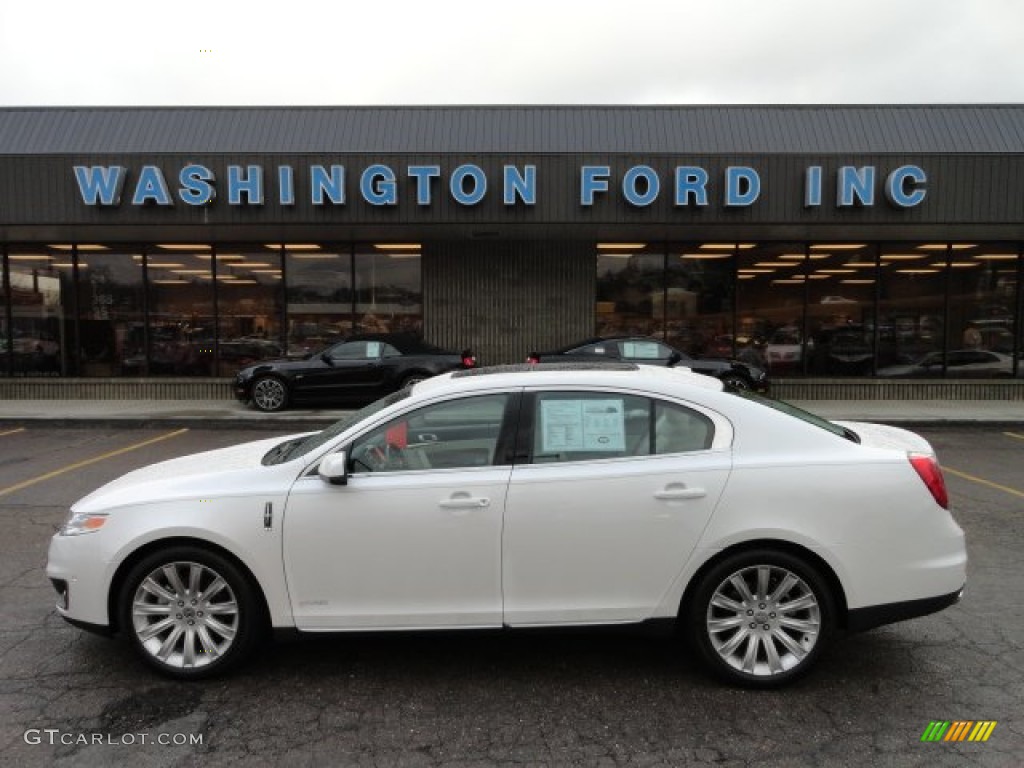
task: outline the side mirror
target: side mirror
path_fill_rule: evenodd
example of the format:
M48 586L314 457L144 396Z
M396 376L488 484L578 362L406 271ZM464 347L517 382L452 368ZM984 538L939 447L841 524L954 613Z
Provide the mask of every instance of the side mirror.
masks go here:
M321 360L327 364L333 367L333 360L326 351L320 354Z
M318 473L321 479L326 482L333 485L347 485L347 454L343 451L326 456L321 462L318 468Z
M667 367L674 367L682 361L682 355L677 351L673 351L669 357L667 361Z

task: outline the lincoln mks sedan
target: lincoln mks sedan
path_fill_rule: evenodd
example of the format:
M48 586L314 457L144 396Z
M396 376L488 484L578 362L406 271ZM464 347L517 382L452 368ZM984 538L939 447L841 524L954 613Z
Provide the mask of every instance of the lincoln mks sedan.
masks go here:
M621 363L600 365L563 363L453 371L404 388L320 432L273 438L158 463L126 474L76 503L50 545L47 573L56 590L59 615L85 629L124 634L144 661L163 674L188 680L217 674L241 662L272 627L305 633L408 630L672 624L677 643L730 683L758 687L780 686L809 671L834 635L931 613L956 603L965 584L965 540L950 511L941 469L929 442L910 431L867 423L833 423L751 393L727 391L721 381L682 369Z

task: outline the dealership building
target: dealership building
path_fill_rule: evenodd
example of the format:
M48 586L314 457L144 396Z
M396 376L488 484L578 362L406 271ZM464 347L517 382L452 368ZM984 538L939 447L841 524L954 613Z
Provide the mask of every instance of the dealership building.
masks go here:
M973 381L972 396L1024 397L1024 105L804 106L221 108L0 108L0 379L44 381L221 380L255 359L310 351L355 332L412 332L448 349L472 348L483 363L504 363L596 335L645 333L696 356L734 357L764 366L778 382Z

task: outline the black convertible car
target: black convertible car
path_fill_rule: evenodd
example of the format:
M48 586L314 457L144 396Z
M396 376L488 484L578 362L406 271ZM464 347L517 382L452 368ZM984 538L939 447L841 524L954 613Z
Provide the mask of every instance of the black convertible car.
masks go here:
M568 361L592 362L599 359L611 362L625 362L657 365L670 367L678 365L687 367L698 373L715 377L734 389L767 392L769 388L767 373L760 368L740 361L714 358L694 358L654 338L635 336L599 337L575 343L551 352L532 353L526 358L529 363Z
M468 349L459 354L445 351L411 335L397 334L368 334L355 336L300 359L264 360L243 369L237 374L234 387L236 396L241 402L250 402L261 411L279 411L293 404L364 404L421 380L449 371L476 367L476 359Z

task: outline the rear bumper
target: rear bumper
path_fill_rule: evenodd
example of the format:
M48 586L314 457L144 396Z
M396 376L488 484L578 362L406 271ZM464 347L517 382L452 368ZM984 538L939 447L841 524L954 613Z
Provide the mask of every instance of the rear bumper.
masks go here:
M865 607L849 610L847 617L847 630L854 632L867 630L880 626L935 613L959 602L964 592L964 586L954 592L940 596Z

